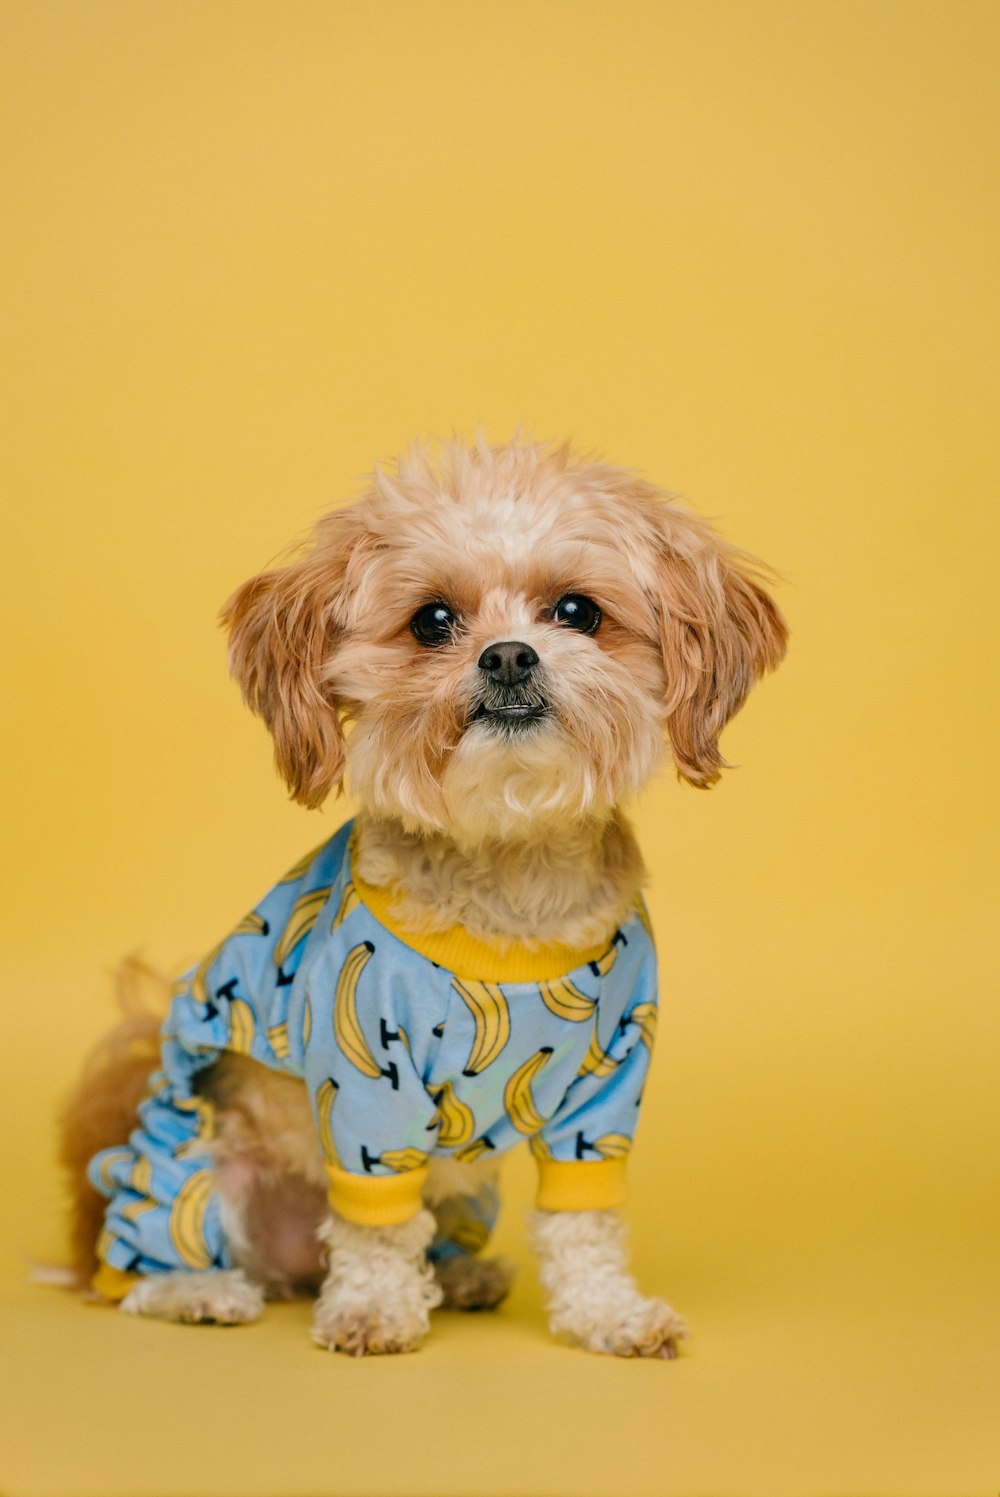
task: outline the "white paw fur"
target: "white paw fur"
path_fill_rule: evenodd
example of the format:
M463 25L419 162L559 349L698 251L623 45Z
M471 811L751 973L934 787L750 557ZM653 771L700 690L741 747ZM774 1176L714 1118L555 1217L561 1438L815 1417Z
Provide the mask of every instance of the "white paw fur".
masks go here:
M369 1227L353 1224L333 1212L319 1228L319 1237L328 1249L329 1268L315 1309L312 1338L324 1348L358 1355L415 1351L428 1331L430 1310L441 1303L442 1293L424 1256L435 1232L434 1217L424 1209L410 1221L395 1226Z
M548 1304L551 1332L588 1351L619 1356L673 1358L686 1329L683 1319L660 1299L642 1297L627 1269L624 1225L614 1210L581 1212L534 1212L530 1219L532 1241L540 1261L540 1275Z
M183 1323L240 1324L257 1320L263 1311L264 1297L261 1287L250 1282L240 1270L217 1270L213 1271L174 1271L145 1277L131 1289L120 1305L121 1312Z

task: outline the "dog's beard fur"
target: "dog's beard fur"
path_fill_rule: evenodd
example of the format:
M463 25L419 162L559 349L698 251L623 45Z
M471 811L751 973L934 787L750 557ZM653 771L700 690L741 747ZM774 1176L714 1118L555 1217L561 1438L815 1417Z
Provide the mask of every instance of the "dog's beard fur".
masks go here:
M388 674L393 690L380 689L358 708L347 746L348 781L369 812L398 820L409 831L445 832L461 845L542 837L582 821L606 821L625 797L639 790L663 753L663 675L656 650L637 641L612 643L606 651L559 625L529 620L513 602L501 626L490 631L492 639L519 639L537 650L541 664L527 681L505 688L486 681L474 663L486 641L480 628L472 628L472 640L432 651L401 641L397 648L406 661ZM340 691L363 692L366 670L351 671L352 644L342 649L336 674ZM523 719L505 719L498 710L513 703L533 709L536 715Z

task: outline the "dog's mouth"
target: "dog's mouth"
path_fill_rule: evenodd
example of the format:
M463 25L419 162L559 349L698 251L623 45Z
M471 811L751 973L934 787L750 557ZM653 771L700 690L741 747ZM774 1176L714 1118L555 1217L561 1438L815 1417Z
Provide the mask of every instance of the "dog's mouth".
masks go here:
M541 697L533 696L497 695L481 699L469 714L468 725L481 722L493 730L514 734L531 729L550 714L549 704Z

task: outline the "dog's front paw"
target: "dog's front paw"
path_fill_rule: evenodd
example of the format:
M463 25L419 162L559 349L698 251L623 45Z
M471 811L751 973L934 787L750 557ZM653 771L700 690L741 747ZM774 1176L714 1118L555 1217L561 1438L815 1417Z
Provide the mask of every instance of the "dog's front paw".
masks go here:
M417 1349L429 1329L430 1310L440 1303L442 1295L424 1255L435 1226L431 1214L422 1210L416 1218L401 1224L382 1227L366 1227L351 1223L333 1214L321 1226L318 1234L329 1250L329 1272L316 1305L312 1339L325 1348L358 1356L407 1352Z
M429 1327L429 1317L424 1306L391 1306L328 1302L317 1305L312 1332L314 1342L327 1349L357 1356L411 1352L418 1349Z
M663 1300L644 1298L637 1294L624 1299L617 1296L615 1305L594 1304L553 1318L553 1330L574 1344L592 1352L616 1356L673 1359L678 1355L678 1344L686 1335L685 1321Z

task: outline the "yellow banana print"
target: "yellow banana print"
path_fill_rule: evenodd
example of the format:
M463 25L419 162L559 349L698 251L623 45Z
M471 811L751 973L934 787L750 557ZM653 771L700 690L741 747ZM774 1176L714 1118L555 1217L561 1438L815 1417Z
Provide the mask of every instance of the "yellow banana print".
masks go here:
M408 1172L422 1167L428 1163L428 1154L411 1146L403 1149L383 1152L380 1156L380 1162L394 1172Z
M111 1196L119 1188L115 1183L110 1172L114 1165L134 1157L132 1149L124 1148L108 1151L102 1159L99 1169L99 1177L102 1188L107 1195Z
M583 1022L594 1015L597 1000L589 998L568 977L553 981L544 981L539 984L539 992L545 1004L551 1012L563 1019L573 1022Z
M551 1148L539 1134L535 1134L529 1141L529 1147L532 1154L537 1160L551 1160L553 1157Z
M175 1158L182 1159L203 1154L205 1141L215 1137L215 1106L211 1101L198 1095L175 1099L175 1105L179 1111L197 1114L196 1135L186 1140L176 1147L173 1152Z
M624 1157L629 1151L632 1145L632 1140L626 1135L618 1133L611 1133L596 1139L592 1146L604 1159L612 1159Z
M338 1160L332 1134L331 1115L338 1088L337 1084L331 1077L323 1082L318 1091L316 1101L320 1136L324 1157L328 1162L336 1164Z
M331 931L335 931L353 910L359 906L360 902L353 881L348 881L344 888L337 912L332 922Z
M547 1063L553 1051L552 1047L547 1046L542 1048L521 1065L508 1080L504 1092L504 1104L508 1115L515 1128L523 1134L531 1135L540 1131L546 1120L537 1112L531 1090L532 1082Z
M447 1238L468 1253L474 1255L480 1253L489 1240L490 1228L483 1220L471 1217L458 1217L448 1223Z
M157 1202L149 1198L152 1172L151 1161L144 1155L138 1158L129 1178L129 1188L141 1198L128 1203L121 1209L120 1214L125 1220L133 1223L146 1212L154 1208Z
M293 906L284 930L274 950L273 957L276 966L280 969L295 947L311 932L330 894L330 886L309 891L298 898Z
M473 1163L487 1153L493 1150L494 1146L491 1141L484 1137L467 1144L458 1150L454 1157L458 1162L467 1163Z
M303 1051L307 1048L311 1037L312 1021L311 1005L307 997L304 1004L303 1017L303 1026L302 1035Z
M203 1269L211 1266L212 1258L204 1238L203 1227L205 1215L214 1189L212 1171L205 1169L190 1177L181 1188L172 1205L169 1224L171 1242L180 1260L189 1268Z
M225 944L234 936L245 934L253 934L262 935L268 932L267 922L257 912L249 912L225 939L214 947L199 965L192 980L192 992L197 1001L206 1006L212 999L207 987L207 974L217 959Z
M382 1076L382 1070L372 1054L364 1037L357 1014L356 993L360 975L375 950L371 942L362 942L349 951L338 981L334 1007L334 1026L337 1043L344 1054L363 1074L375 1078Z
M267 1037L276 1058L283 1060L288 1058L290 1051L290 1045L288 1033L288 1026L287 1021L280 1024L273 1026L267 1030Z
M510 1020L507 1002L498 984L462 980L455 977L452 986L469 1008L475 1020L475 1040L463 1073L467 1076L477 1075L493 1062L505 1047L510 1035Z
M247 1055L251 1054L255 1033L255 1018L253 1010L247 1002L237 997L232 997L229 1006L229 1038L228 1049L238 1054Z
M600 1044L596 1023L589 1048L580 1069L580 1076L592 1075L599 1077L605 1077L611 1074L617 1067L619 1062L611 1056L609 1052L604 1050Z
M208 972L219 956L225 942L219 942L209 953L199 965L192 978L192 988L193 996L200 1005L208 1005L210 1001L210 996L207 986L207 976Z
M610 946L606 952L595 961L588 963L595 976L603 976L610 972L617 960L619 944L624 944L625 939L620 930L616 930Z
M628 1019L640 1028L642 1041L652 1050L656 1029L658 1011L656 1005L651 1002L645 1002L636 1005L628 1014Z
M439 1089L430 1091L430 1095L437 1105L438 1143L446 1148L460 1147L473 1137L475 1130L475 1119L471 1108L457 1097L452 1082L445 1082Z

